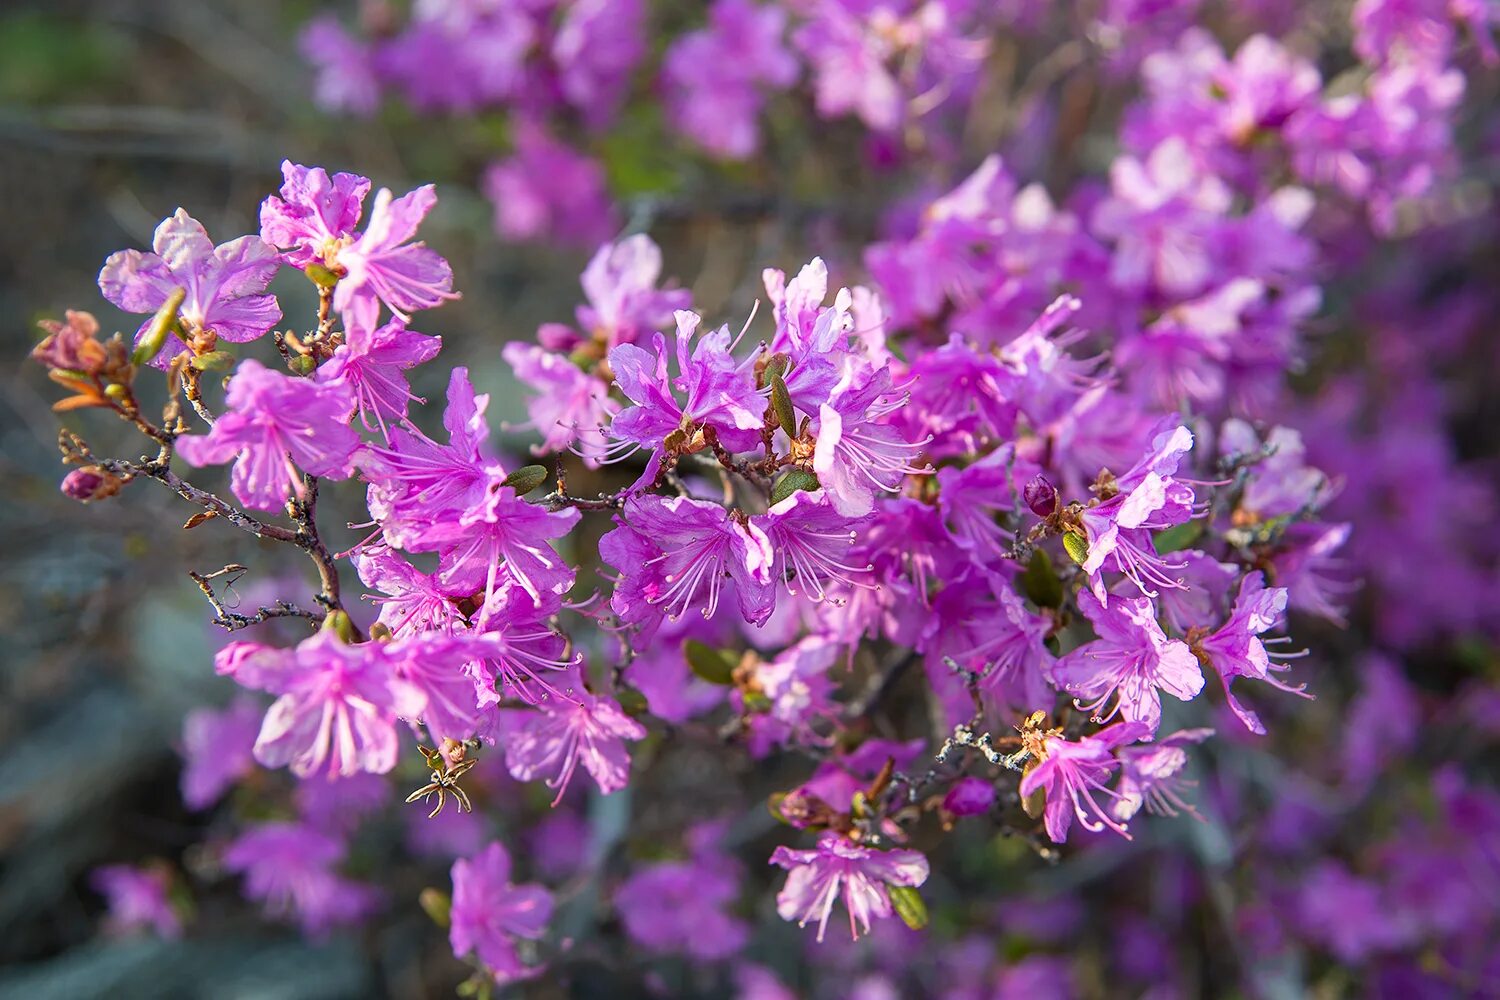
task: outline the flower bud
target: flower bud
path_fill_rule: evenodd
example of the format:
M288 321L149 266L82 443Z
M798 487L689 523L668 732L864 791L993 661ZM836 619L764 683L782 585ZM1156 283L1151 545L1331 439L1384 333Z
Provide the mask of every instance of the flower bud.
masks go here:
M123 484L123 480L96 466L86 466L69 472L60 485L61 492L72 499L85 503L115 495Z
M1025 485L1023 493L1025 502L1033 513L1042 518L1050 517L1056 510L1058 505L1058 494L1054 485L1043 474L1038 473Z
M988 811L995 800L995 788L991 783L972 776L960 778L945 796L942 806L946 811L958 817L963 817L979 815Z

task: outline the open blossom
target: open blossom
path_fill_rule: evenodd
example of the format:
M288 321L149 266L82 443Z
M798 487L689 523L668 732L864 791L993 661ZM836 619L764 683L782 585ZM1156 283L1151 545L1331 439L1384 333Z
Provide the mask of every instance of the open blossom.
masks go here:
M275 249L257 236L244 236L215 247L201 224L180 207L175 214L160 223L153 237L153 252L122 250L109 257L99 274L98 284L105 297L126 312L154 314L179 288L187 293L178 311L179 322L188 333L210 332L228 343L248 342L263 335L282 318L275 297L264 293L280 266ZM161 367L187 347L175 334L169 334L152 363ZM148 318L137 333L137 341L146 333L154 320Z
M330 478L347 478L351 471L351 458L360 441L348 423L356 402L348 385L327 384L273 372L253 359L245 359L231 380L226 397L228 411L219 417L207 435L180 437L176 443L177 454L196 467L235 461L230 483L235 496L247 506L267 510L279 510L290 495L302 496L304 489L301 473Z
M605 795L626 786L629 774L629 758L624 741L638 741L647 735L645 728L625 714L614 700L590 693L577 684L567 690L565 698L551 698L532 711L512 712L505 745L507 765L512 776L523 782L545 778L548 786L558 790L554 804L560 801L580 762Z
M601 379L583 370L566 358L541 346L513 342L505 345L501 354L518 379L533 391L527 395L528 426L542 435L541 443L532 447L533 454L556 453L574 449L593 466L606 454L605 428L620 406L608 396L609 386Z
M823 491L798 491L772 506L766 514L753 516L750 521L763 531L773 554L772 580L784 586L791 597L802 595L813 602L826 599L833 583L856 587L870 587L870 564L857 562L852 553L859 522L838 512Z
M1195 784L1182 778L1181 774L1188 762L1187 747L1201 743L1214 733L1213 729L1199 728L1178 731L1153 743L1124 747L1119 752L1121 776L1117 789L1117 798L1111 810L1115 818L1123 822L1129 820L1144 806L1148 812L1171 816L1184 812L1197 816L1195 808L1182 798L1178 788Z
M666 337L658 332L653 338L654 354L632 343L615 346L607 356L619 390L633 403L615 415L609 432L616 438L650 448L660 448L668 436L677 431L712 426L730 450L744 450L756 445L766 409L748 370L729 355L730 337L727 327L704 334L692 343L702 317L681 309L675 313L676 328L674 341L677 375L670 375Z
M1081 706L1103 723L1118 714L1126 721L1142 723L1153 733L1161 720L1161 691L1187 702L1199 694L1205 682L1196 657L1184 641L1167 638L1158 622L1156 608L1149 598L1114 598L1107 607L1086 591L1077 596L1080 608L1100 637L1074 650L1059 662L1054 674L1065 690L1078 698ZM1114 706L1100 716L1102 708L1113 696Z
M534 974L539 970L524 963L517 951L515 939L536 940L542 936L552 915L553 901L551 893L538 884L516 885L511 880L511 860L504 846L498 842L493 842L472 858L456 860L451 869L453 888L449 936L454 954L461 957L473 955L502 983Z
M189 713L183 722L182 751L185 761L181 782L182 799L190 809L201 810L215 803L234 783L254 769L253 747L262 723L263 711L250 697L240 697L223 710L200 708Z
M495 207L495 227L502 237L513 240L537 239L544 236L560 243L588 246L607 240L616 227L601 164L559 142L534 123L522 122L515 132L515 154L490 166L483 179L483 191Z
M90 876L91 885L107 900L109 911L106 924L113 933L122 934L148 929L161 938L174 939L182 935L182 923L169 897L169 879L166 870L151 868L137 868L126 865L110 865L96 869Z
M622 585L615 590L611 605L625 621L657 620L664 615L675 620L691 610L700 610L705 618L715 615L726 577L733 581L735 598L746 621L762 625L775 607L775 591L772 583L773 551L765 532L752 520L737 518L718 504L684 497L651 496L632 497L625 505L621 525L600 541L601 556L622 573Z
M893 401L888 368L863 379L848 371L831 393L830 400L819 407L813 468L836 510L848 517L862 517L872 511L876 494L897 491L907 474L924 471L912 464L923 444L908 441L896 426L877 421L900 404Z
M1198 641L1195 648L1203 659L1217 671L1223 683L1229 707L1250 732L1265 734L1265 729L1257 713L1243 705L1232 690L1233 680L1243 677L1264 681L1281 690L1311 699L1302 686L1291 686L1277 679L1272 673L1290 669L1284 664L1275 663L1260 635L1279 626L1284 616L1288 597L1286 588L1266 588L1260 571L1245 575L1229 619L1220 628Z
M1152 441L1150 451L1126 473L1113 479L1113 494L1081 514L1089 550L1083 566L1095 596L1102 605L1110 601L1101 573L1108 568L1123 573L1145 596L1156 597L1155 587L1173 588L1180 585L1170 574L1177 565L1157 554L1151 531L1182 524L1193 517L1195 498L1192 486L1174 477L1182 459L1193 445L1193 435L1183 426L1160 432Z
M1129 839L1126 826L1108 814L1095 797L1099 793L1110 799L1118 799L1118 793L1105 787L1110 775L1120 765L1112 751L1149 735L1147 729L1139 723L1121 722L1074 742L1055 736L1046 736L1040 761L1028 769L1020 784L1020 793L1024 798L1040 790L1045 792L1044 824L1049 837L1056 843L1064 843L1075 815L1085 829L1096 833L1107 827Z
M584 339L603 340L607 347L638 342L647 334L671 325L675 311L690 308L691 294L687 289L658 287L663 266L660 248L646 234L634 234L614 243L600 246L579 279L587 302L576 309L576 318ZM540 336L554 348L573 347L573 343L554 343L552 331L545 327Z
M363 325L363 318L351 313L346 322L346 340L335 352L333 357L316 372L319 381L348 387L352 392L366 429L385 428L387 421L405 420L409 403L415 399L404 372L435 357L441 346L440 338L408 330L404 321L397 317L378 329L372 330Z
M302 823L273 822L253 827L234 840L222 855L225 869L245 875L244 895L263 903L268 914L294 917L307 934L317 938L336 926L355 923L373 911L380 903L380 895L372 888L339 875L335 869L345 856L345 845L334 836Z
M363 203L371 187L370 181L362 176L341 172L330 175L323 167L307 167L284 159L281 166L283 181L279 196L267 196L260 208L261 238L268 244L283 249L282 260L299 269L314 260L329 266L337 261L337 252L352 239L363 212Z
M386 773L394 767L398 750L397 716L419 718L425 706L425 695L417 688L395 676L388 661L372 645L346 645L331 630L324 630L289 651L261 647L242 658L233 675L239 683L280 695L267 713L254 749L256 759L266 767L290 766L293 773L303 778L317 773L348 776L360 771Z
M870 931L872 918L887 918L893 913L887 886L918 887L925 882L930 871L926 857L914 850L879 850L851 842L833 833L825 833L814 850L795 850L778 845L769 861L789 871L787 881L777 897L777 913L783 920L796 920L802 927L814 920L818 925L817 939L821 942L835 902L842 896L849 918L852 938Z

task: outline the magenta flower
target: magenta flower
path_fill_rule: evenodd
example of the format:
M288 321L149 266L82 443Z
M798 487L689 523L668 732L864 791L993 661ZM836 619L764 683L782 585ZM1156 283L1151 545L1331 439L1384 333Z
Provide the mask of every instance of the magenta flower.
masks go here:
M696 607L707 618L715 615L726 576L733 580L741 615L750 623L763 624L776 605L772 574L774 557L770 541L756 522L736 517L717 504L689 498L646 495L628 499L609 546L601 542L601 555L621 573L621 585L617 587L611 604L624 620L633 621L665 614L674 621ZM631 558L635 553L645 555L644 560Z
M370 430L377 426L385 433L387 421L405 420L410 401L426 402L412 394L404 371L431 360L440 350L442 339L408 330L404 321L397 317L375 331L363 325L364 317L352 312L346 318L346 342L336 350L332 359L317 370L318 382L348 387L355 399L365 427Z
M542 346L513 342L505 345L502 355L519 381L534 390L526 399L529 421L524 425L542 434L542 443L531 448L535 455L576 450L593 467L606 453L605 428L620 405L609 397L609 386L602 380L584 371L565 357Z
M332 268L337 262L339 251L353 241L355 229L363 213L363 203L370 190L370 180L361 176L348 173L335 173L331 177L323 167L307 167L284 160L281 167L284 180L278 197L274 195L266 197L260 208L261 237L266 243L283 249L282 261L301 269L314 260Z
M938 503L945 523L958 546L972 552L976 559L1004 559L1013 539L996 521L996 513L1010 509L1017 490L1010 472L1015 460L1011 446L1001 446L980 460L962 468L946 467L938 471L939 496Z
M502 237L513 240L548 239L567 244L590 246L606 241L615 229L614 212L607 191L604 172L599 164L562 144L531 123L522 122L516 131L514 155L491 165L483 177L483 191L495 206L495 227Z
M263 718L263 710L250 697L239 697L223 710L200 708L189 713L184 720L181 751L185 761L181 781L183 802L192 810L201 810L213 805L230 787L255 768L253 749Z
M769 861L789 871L788 879L777 897L777 914L785 920L797 920L801 927L814 920L818 923L817 939L821 942L835 901L842 895L849 917L852 938L869 932L872 918L888 918L893 912L886 886L918 887L925 882L930 871L926 857L914 850L880 850L856 844L832 833L822 835L815 850L794 850L778 845Z
M1227 701L1232 711L1251 732L1264 735L1265 729L1257 714L1243 705L1232 692L1232 681L1239 676L1264 681L1279 689L1309 699L1313 697L1305 692L1305 685L1291 686L1275 678L1271 673L1290 669L1287 665L1273 662L1274 654L1268 653L1262 634L1282 624L1288 597L1286 588L1266 588L1260 571L1245 575L1229 619L1219 629L1200 640L1195 647L1203 658L1217 671L1224 686Z
M1119 794L1104 787L1108 777L1120 764L1112 752L1119 746L1135 742L1150 733L1139 723L1120 723L1074 742L1055 736L1045 738L1043 757L1022 778L1019 791L1024 798L1040 789L1045 791L1044 825L1049 836L1056 843L1065 843L1074 815L1086 830L1097 832L1107 827L1130 840L1126 825L1112 818L1093 796L1099 793L1116 800Z
M332 111L343 111L362 118L371 117L379 106L380 90L370 46L353 38L333 15L323 15L309 22L298 39L298 48L303 56L316 70L314 97L320 106Z
M624 343L610 350L608 358L618 388L633 404L615 415L609 431L615 438L645 447L660 448L667 437L679 429L690 431L706 425L713 426L724 445L732 451L747 450L756 446L767 406L757 391L751 373L731 357L728 327L704 334L688 354L702 317L682 309L675 313L676 327L674 341L678 375L670 375L666 338L658 332L653 338L655 356L638 346ZM686 402L679 401L678 394L685 394Z
M393 640L377 647L378 655L388 662L392 677L418 693L423 703L419 717L434 742L447 738L462 740L472 737L481 727L481 702L472 677L464 666L475 658L479 644L473 634L449 635L438 633L424 633Z
M345 847L339 839L301 823L274 822L253 827L231 843L222 858L225 869L245 875L244 895L263 903L269 916L293 916L308 935L318 938L334 927L358 922L377 909L381 895L371 887L340 876L335 870L345 855Z
M481 611L469 672L476 682L481 707L498 703L506 696L537 705L551 698L572 698L554 685L572 679L564 671L581 664L581 654L567 655L568 642L550 623L562 606L558 595L545 591L536 599L514 580L506 580L493 592Z
M858 522L837 512L823 490L798 491L770 508L766 514L753 516L751 522L763 531L773 554L771 580L784 586L792 597L800 595L818 603L829 598L829 584L836 582L847 587L871 587L869 563L857 561L851 553L857 535L854 529Z
M965 817L982 815L988 812L996 799L996 789L994 783L972 776L965 776L955 782L943 799L943 809L957 817Z
M836 685L828 673L840 657L842 646L819 636L808 636L769 661L757 662L751 677L768 703L764 711L749 713L749 733L752 752L762 756L775 744L785 745L795 740L811 743L821 742L811 726L815 721L837 718L838 707L833 698ZM745 701L738 690L731 695L743 709Z
M578 765L582 764L605 795L625 787L628 781L630 760L624 742L643 739L648 731L628 716L610 699L588 693L579 683L570 690L567 699L554 698L542 703L537 710L511 713L514 720L505 740L506 762L512 777L527 782L546 775L547 787L558 789L553 805L560 801Z
M1115 818L1123 822L1129 820L1144 806L1148 812L1174 817L1182 811L1197 817L1197 810L1183 799L1179 789L1196 783L1182 779L1181 773L1188 763L1187 747L1201 743L1215 732L1211 728L1198 728L1178 731L1154 743L1123 747L1118 755L1121 766L1121 778L1117 788L1117 799L1111 810Z
M552 894L540 885L516 885L511 882L511 860L503 845L492 841L482 852L471 858L455 861L451 870L453 888L449 936L454 955L461 957L476 956L501 984L531 975L541 970L525 964L518 953L514 939L536 940L542 937L553 910Z
M902 399L892 399L889 371L883 368L867 378L857 379L847 372L834 389L829 402L820 405L813 468L834 507L847 517L861 517L871 512L877 492L897 492L907 474L925 471L912 464L925 442L909 442L893 424L875 422L901 405Z
M1183 426L1159 433L1152 441L1151 450L1123 475L1115 478L1116 493L1081 513L1089 550L1083 566L1095 596L1102 605L1110 600L1101 575L1106 568L1122 572L1145 596L1156 597L1154 586L1171 589L1181 585L1167 573L1180 567L1158 555L1151 532L1185 522L1193 516L1195 499L1192 487L1173 477L1183 457L1193 447L1193 435Z
M290 650L266 650L246 661L253 671L237 670L234 679L248 686L261 687L280 696L267 713L254 749L256 760L268 767L289 766L299 778L319 773L348 776L360 771L382 774L394 768L398 751L397 716L419 718L427 704L423 692L394 676L391 666L374 645L345 645L332 631L323 631Z
M154 868L137 868L126 865L110 865L93 870L89 882L106 900L109 910L105 923L113 934L126 934L140 930L149 930L157 936L168 940L180 938L183 926L169 896L169 879L166 871Z
M574 0L566 6L563 19L552 42L551 54L558 71L560 88L570 104L579 109L588 125L597 128L608 124L629 91L629 78L646 51L645 16L642 0Z
M662 329L672 323L675 311L690 308L691 293L685 289L656 287L663 267L660 248L646 234L635 234L612 244L606 244L597 250L581 276L581 284L588 303L576 309L577 321L585 337L603 339L610 348L621 343L635 343L648 333Z
M326 263L341 275L334 292L333 307L344 315L357 310L365 326L374 327L379 303L384 303L397 317L408 321L410 312L439 306L446 300L459 298L452 290L452 269L446 260L420 242L411 242L416 230L436 202L435 188L429 183L395 199L389 189L381 188L376 194L365 229Z
M178 311L179 323L188 333L211 332L224 342L245 343L263 335L282 318L275 297L264 293L280 266L275 249L256 236L245 236L214 247L203 226L180 208L158 226L153 237L153 253L125 249L110 256L99 273L98 284L106 299L126 312L154 314L179 288L187 293ZM169 334L152 363L161 368L187 347L175 334ZM145 334L154 319L148 318L137 333L137 342Z
M853 112L873 130L889 132L897 128L903 116L905 101L899 84L884 63L896 52L892 41L862 21L857 13L839 3L818 3L813 16L793 34L793 43L815 69L815 87L817 110L822 117L832 118Z
M1184 641L1167 638L1156 618L1156 609L1150 598L1116 598L1106 607L1086 591L1078 595L1079 608L1092 624L1099 638L1076 649L1058 662L1054 676L1083 710L1093 713L1096 722L1106 722L1118 715L1127 722L1142 724L1153 733L1161 720L1161 692L1166 692L1185 702L1199 695L1205 682L1196 657ZM1098 713L1113 696L1114 704L1103 716Z
M228 412L220 416L206 436L183 436L176 441L176 452L191 465L202 466L234 461L230 488L244 505L265 510L279 510L290 495L303 496L302 473L334 479L347 478L351 471L351 458L360 441L348 424L355 402L350 387L297 378L271 371L253 359L245 359L231 380L226 397Z
M716 852L704 851L685 861L669 861L643 867L622 882L615 894L615 904L629 937L646 951L655 954L679 954L703 962L720 961L740 951L749 939L749 929L745 922L725 912L739 896L739 870L734 860Z
M379 621L389 627L397 638L430 631L451 632L462 625L463 617L453 602L453 597L470 595L451 594L439 585L433 575L422 573L387 546L378 544L354 551L351 558L363 584L381 591L381 595L365 595L380 606Z
M741 160L753 153L760 143L759 117L767 91L788 88L800 72L797 60L787 49L783 39L788 12L774 4L759 5L746 0L716 0L709 9L707 27L677 37L663 59L662 74L669 116L674 127L714 155Z

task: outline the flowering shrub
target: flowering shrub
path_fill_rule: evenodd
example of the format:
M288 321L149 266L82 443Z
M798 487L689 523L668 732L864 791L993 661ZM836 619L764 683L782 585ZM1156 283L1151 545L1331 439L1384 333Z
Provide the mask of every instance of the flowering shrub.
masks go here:
M378 4L360 36L325 16L302 35L325 108L367 116L396 98L425 114L507 113L514 152L483 174L501 235L594 245L574 323L546 323L533 341L493 345L526 391L532 459L497 449L486 397L419 327L458 292L444 250L418 238L438 195L430 183L398 197L356 174L287 162L253 232L217 246L184 208L160 224L151 251L121 249L99 273L104 298L146 318L135 335L102 340L90 314L71 311L32 353L67 394L56 409L103 409L139 429L155 452L139 461L96 454L80 431L62 433L67 497L98 502L153 479L196 508L188 528L215 521L305 553L317 590L236 611L223 598L238 565L192 576L229 633L213 669L246 694L186 720L184 800L206 810L263 769L287 769L296 792L261 781L228 809L241 823L221 858L251 898L315 936L409 905L348 865L361 825L405 798L414 823L401 856L451 859L451 878L420 897L481 991L596 963L688 962L700 989L787 996L768 965L823 995L893 996L903 982L950 997L1113 992L1068 958L1067 936L1089 919L1120 919L1111 983L1134 991L1170 976L1170 926L1078 896L1009 893L999 874L1034 871L1081 853L1123 872L1158 865L1187 905L1216 905L1252 991L1300 974L1261 971L1299 946L1399 994L1495 987L1500 799L1457 762L1443 764L1419 809L1346 841L1330 826L1327 789L1275 775L1295 763L1251 746L1282 729L1328 728L1338 798L1355 810L1439 710L1388 657L1494 628L1494 544L1474 537L1494 494L1451 450L1431 353L1454 358L1463 333L1425 338L1426 300L1364 287L1384 255L1415 268L1422 229L1462 231L1464 157L1455 129L1468 78L1495 61L1486 5L1356 3L1352 48L1309 46L1296 10L1247 7L1228 47L1194 23L1198 4L1108 5L1094 15L995 4L718 1L650 58L644 3L416 3L402 20ZM844 259L766 260L758 307L732 316L694 303L646 232L622 234L604 170L562 137L608 145L650 90L663 100L663 136L723 162L756 157L784 120L847 126L869 162L917 181L962 178L892 209L876 240ZM966 160L964 125L993 112L987 81L1016 38L1044 37L1054 13L1076 34L1032 72L1091 80L1124 106L1100 137L1115 153L1095 175L1048 187L996 151ZM163 871L100 870L117 919L180 934ZM1320 707L1349 621L1376 636L1346 713ZM363 540L335 553L320 534L319 493L364 491ZM278 271L299 271L318 289L317 315L287 318L267 289ZM813 938L806 968L771 961L772 911ZM1329 328L1378 310L1360 365L1328 349ZM1237 822L1265 794L1270 813L1234 844L1205 844L1205 814ZM717 761L718 795L689 802L675 772L700 753ZM407 379L421 365L444 371L446 399L420 400ZM278 618L309 626L300 642L238 636ZM1452 704L1495 729L1493 691L1474 689ZM862 960L836 942L844 923L883 946ZM1044 142L1057 102L1028 108L1027 141ZM1176 818L1136 850L1146 811ZM144 383L163 377L168 402L148 413ZM632 815L655 841L623 851ZM924 948L884 948L920 931Z

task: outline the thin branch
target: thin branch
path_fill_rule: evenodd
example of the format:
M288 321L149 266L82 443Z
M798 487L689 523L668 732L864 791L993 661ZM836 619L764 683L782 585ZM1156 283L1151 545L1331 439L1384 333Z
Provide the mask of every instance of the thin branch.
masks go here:
M325 617L321 613L305 609L285 601L279 601L272 607L261 607L251 616L230 611L215 592L211 581L219 577L234 574L234 578L226 583L226 589L230 588L248 568L240 564L230 564L208 575L190 571L188 575L193 579L213 607L216 614L213 623L231 632L262 623L273 619L294 617L306 619L315 629Z

